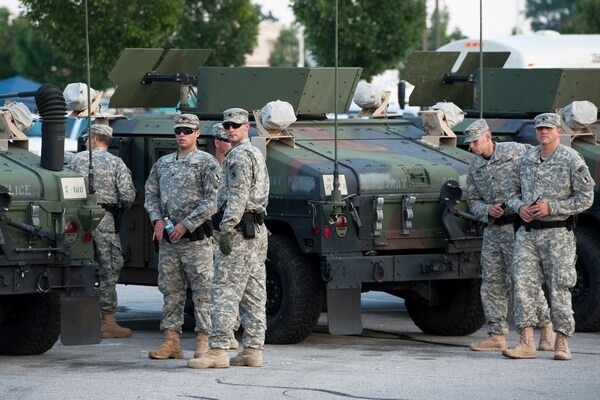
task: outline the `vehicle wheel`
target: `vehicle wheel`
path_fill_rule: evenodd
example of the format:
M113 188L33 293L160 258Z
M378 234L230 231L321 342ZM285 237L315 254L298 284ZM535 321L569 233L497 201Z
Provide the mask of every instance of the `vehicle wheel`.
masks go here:
M600 234L596 231L592 229L583 227L578 227L575 232L577 240L577 253L578 257L576 262L577 280L575 287L571 288L572 296L572 305L574 313L575 323L575 327L578 332L595 332L600 330L600 266L597 261L600 260Z
M45 353L52 347L59 337L61 324L60 309L60 297L56 294L29 294L25 295L16 295L0 296L0 355L33 355Z
M314 265L306 255L302 254L297 245L291 238L279 235L271 235L269 239L268 252L266 263L266 273L267 303L266 307L267 319L266 344L294 344L306 339L311 333L316 325L321 311L324 286L320 276L320 269L318 265Z
M412 296L405 297L405 305L409 315L417 327L427 334L446 336L462 336L472 334L481 328L485 322L480 295L480 285L478 280L465 280L461 281L434 281L432 289L437 291L440 301L438 305L431 305L420 297Z

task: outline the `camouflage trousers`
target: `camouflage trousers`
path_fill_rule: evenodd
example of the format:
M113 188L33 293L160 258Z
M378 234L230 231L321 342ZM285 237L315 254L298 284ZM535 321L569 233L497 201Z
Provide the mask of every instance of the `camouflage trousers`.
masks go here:
M512 298L511 275L511 267L515 236L513 224L505 225L491 225L485 228L483 238L481 261L482 272L481 297L489 334L507 335L509 328L506 320L510 302ZM540 284L534 301L535 305L536 321L539 325L547 325L550 321L550 313L547 301Z
M517 233L512 266L515 296L515 320L517 327L522 328L532 326L536 324L535 307L535 299L539 287L546 281L550 293L551 311L551 318L555 330L571 336L575 329L570 288L574 287L577 277L575 266L576 256L576 240L573 232L563 228L556 228L526 231L522 226Z
M233 236L234 247L230 255L224 255L219 251L216 256L215 272L211 294L211 314L213 330L209 336L209 344L211 348L228 349L230 344L230 334L235 325L238 309L244 329L242 341L244 347L262 349L264 345L266 326L266 271L265 264L268 243L266 226L262 225L257 228L257 237L253 239L244 239L241 232L234 231Z
M208 334L211 330L211 322L209 304L209 296L213 273L213 253L212 240L209 238L192 242L187 239L183 239L173 244L163 240L159 248L159 266L158 287L163 296L164 303L160 327L161 331L168 329L181 333L184 320L184 309L187 293L188 283L191 290L194 305L195 327L195 332L203 332Z
M118 282L123 265L122 249L119 235L115 233L114 226L114 221L112 215L105 215L94 232L94 243L95 253L99 266L99 300L101 313L115 313L117 309L117 302L116 283Z
M214 229L212 238L213 240L213 247L215 259L215 267L216 265L216 259L217 255L219 252L219 247L220 231ZM238 310L236 319L235 323L233 327L233 332L237 331L240 328L241 324L241 320L240 315Z

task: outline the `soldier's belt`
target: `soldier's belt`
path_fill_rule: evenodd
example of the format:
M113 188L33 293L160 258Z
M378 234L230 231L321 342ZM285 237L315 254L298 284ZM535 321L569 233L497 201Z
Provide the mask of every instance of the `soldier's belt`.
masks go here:
M530 231L532 229L537 230L557 228L566 228L571 231L574 227L574 222L573 217L569 217L567 220L559 221L541 221L535 220L528 223L524 223L525 229L526 231Z
M500 226L514 223L516 219L515 214L512 214L508 215L503 215L502 217L494 219L493 225L498 225Z

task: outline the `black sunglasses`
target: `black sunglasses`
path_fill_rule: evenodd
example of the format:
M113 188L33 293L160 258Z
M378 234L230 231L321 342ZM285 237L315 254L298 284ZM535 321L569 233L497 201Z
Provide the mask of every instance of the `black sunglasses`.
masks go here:
M184 135L188 135L194 133L195 131L194 129L186 127L178 127L174 129L175 134L177 135L183 133Z
M222 141L228 143L231 141L227 138L225 138L217 137L216 139L220 141Z
M225 130L228 130L233 127L235 129L241 128L242 124L231 122L225 122L221 124Z

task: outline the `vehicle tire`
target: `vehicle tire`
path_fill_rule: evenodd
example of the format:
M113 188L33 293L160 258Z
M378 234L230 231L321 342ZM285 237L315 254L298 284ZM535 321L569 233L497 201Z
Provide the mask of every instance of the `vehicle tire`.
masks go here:
M574 313L576 331L581 332L596 332L600 330L600 266L597 261L600 260L600 233L590 228L582 227L578 227L575 231L577 242L577 253L578 257L576 262L577 280L575 287L571 289L572 295L572 305Z
M61 327L60 300L58 294L33 294L0 296L0 355L33 355L45 353L55 344L59 336Z
M266 343L273 344L292 344L300 342L310 335L317 323L321 312L324 285L321 279L320 268L311 259L301 252L293 239L280 235L271 235L269 239L268 252L266 263L266 273L267 303L266 307L267 317Z
M409 315L417 327L427 334L446 336L462 336L472 334L481 328L485 322L480 295L480 285L478 280L466 280L458 281L432 281L432 289L437 291L440 301L438 305L431 305L421 297L408 295L405 299L405 305Z

